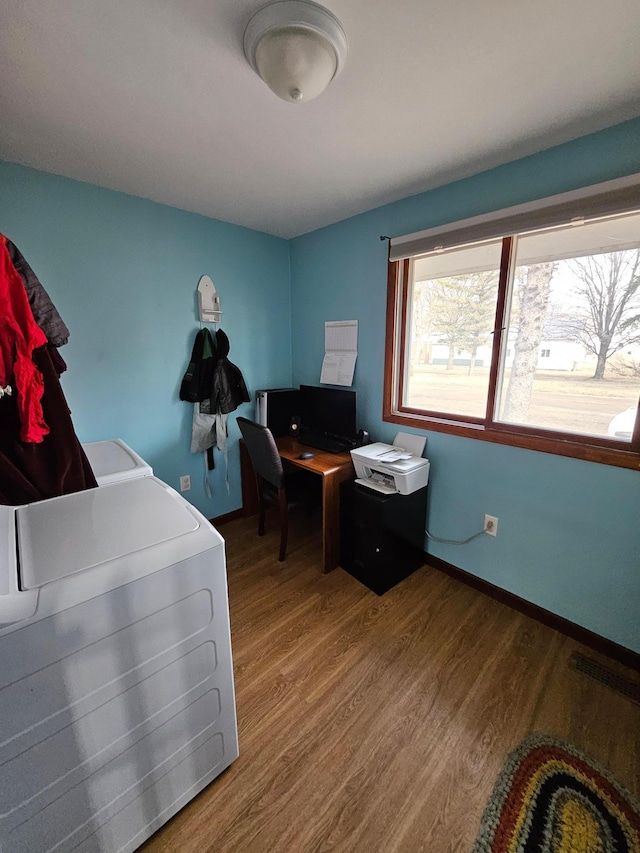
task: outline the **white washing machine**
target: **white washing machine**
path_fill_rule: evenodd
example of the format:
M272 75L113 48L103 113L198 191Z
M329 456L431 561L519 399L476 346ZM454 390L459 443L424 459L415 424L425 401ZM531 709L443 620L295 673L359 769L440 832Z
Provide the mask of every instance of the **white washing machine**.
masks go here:
M224 540L202 515L162 481L148 475L19 507L0 507L0 852L5 853L130 853L236 759L238 748L228 611Z
M87 443L82 445L97 481L98 485L103 485L143 476L151 476L153 471L151 466L120 438Z

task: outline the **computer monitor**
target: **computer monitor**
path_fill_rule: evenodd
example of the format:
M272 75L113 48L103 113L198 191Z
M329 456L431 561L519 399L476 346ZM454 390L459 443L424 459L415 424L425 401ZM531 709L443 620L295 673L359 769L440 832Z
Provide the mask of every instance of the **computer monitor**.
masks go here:
M350 390L300 385L300 405L301 425L304 432L310 432L334 438L344 439L350 442L356 438L356 392Z

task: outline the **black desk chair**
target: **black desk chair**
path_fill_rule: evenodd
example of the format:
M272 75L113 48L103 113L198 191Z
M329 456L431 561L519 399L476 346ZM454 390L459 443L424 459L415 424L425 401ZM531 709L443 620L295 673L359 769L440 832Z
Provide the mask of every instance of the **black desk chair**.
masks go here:
M245 442L247 451L256 476L259 506L258 535L263 536L265 531L265 511L267 502L278 505L280 524L280 538L279 561L284 561L286 554L288 535L288 511L291 506L310 496L309 492L318 478L306 475L304 471L285 473L274 437L268 428L239 416L237 422Z

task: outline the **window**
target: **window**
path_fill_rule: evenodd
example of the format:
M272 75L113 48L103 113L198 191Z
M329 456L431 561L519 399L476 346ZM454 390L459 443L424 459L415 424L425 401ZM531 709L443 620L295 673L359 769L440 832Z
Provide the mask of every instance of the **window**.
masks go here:
M635 468L640 467L640 421L637 417L640 388L640 198L635 209L627 212L555 222L552 226L509 231L473 242L432 247L441 234L427 232L399 240L400 248L393 244L390 265L384 420ZM451 234L468 234L463 223L451 227ZM543 214L539 208L534 214L538 221Z

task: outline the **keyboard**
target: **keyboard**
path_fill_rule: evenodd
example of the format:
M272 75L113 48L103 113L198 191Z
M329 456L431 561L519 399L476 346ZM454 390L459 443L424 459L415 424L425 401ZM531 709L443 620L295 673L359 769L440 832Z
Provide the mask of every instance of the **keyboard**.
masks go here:
M298 439L299 443L308 446L328 452L336 453L343 452L352 448L353 444L345 439L341 440L332 438L321 434L301 432Z

